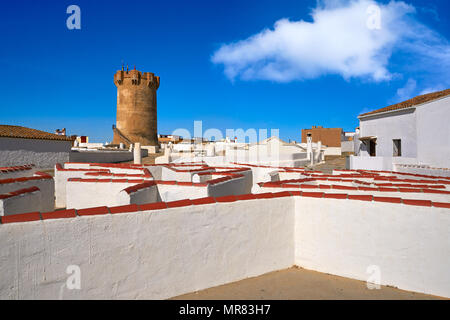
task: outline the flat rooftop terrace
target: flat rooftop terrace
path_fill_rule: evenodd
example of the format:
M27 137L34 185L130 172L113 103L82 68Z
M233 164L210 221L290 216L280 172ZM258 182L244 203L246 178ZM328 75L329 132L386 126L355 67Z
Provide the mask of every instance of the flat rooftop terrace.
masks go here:
M342 300L439 300L444 298L418 293L406 291L395 288L383 286L379 289L369 290L365 282L308 270L300 268L294 267L288 269L272 272L259 276L179 296L171 298L175 300L181 299L192 300L225 300L229 299L242 300Z

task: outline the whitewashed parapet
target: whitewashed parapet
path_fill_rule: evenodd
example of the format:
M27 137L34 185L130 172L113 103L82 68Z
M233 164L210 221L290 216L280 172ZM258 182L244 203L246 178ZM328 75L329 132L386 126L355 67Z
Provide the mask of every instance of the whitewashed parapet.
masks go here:
M34 186L29 188L23 189L18 190L4 194L0 194L0 216L5 216L27 212L38 211L42 211L42 206L41 193L38 187Z

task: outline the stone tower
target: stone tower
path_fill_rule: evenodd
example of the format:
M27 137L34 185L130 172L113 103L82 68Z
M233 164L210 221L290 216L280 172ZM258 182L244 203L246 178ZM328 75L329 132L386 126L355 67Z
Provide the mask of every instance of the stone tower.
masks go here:
M124 71L122 67L122 70L115 73L114 78L114 82L117 88L117 115L116 126L113 126L114 135L113 144L118 144L123 143L127 145L133 144L137 142L144 146L158 146L157 129L157 105L156 92L159 87L160 82L160 78L149 72L141 72L136 70Z

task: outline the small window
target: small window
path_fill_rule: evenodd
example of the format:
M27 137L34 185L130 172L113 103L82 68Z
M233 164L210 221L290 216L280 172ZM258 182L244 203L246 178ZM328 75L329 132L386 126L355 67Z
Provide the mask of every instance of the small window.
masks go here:
M393 142L393 156L396 157L400 157L402 156L401 145L401 140L399 139L394 139Z
M376 157L376 141L372 139L371 139L369 143L369 153L371 157Z

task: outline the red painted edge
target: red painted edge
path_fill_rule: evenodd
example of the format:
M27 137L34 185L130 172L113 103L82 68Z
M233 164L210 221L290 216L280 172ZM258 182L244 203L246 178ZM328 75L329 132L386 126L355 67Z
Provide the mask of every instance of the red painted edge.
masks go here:
M136 183L141 184L146 182L146 180L142 179L125 179L124 183L125 182L132 183ZM117 180L112 180L115 181Z
M378 191L378 188L366 187L361 187L363 186L359 187L358 186L358 190L363 191Z
M301 187L301 185L295 184L280 184L282 185L278 185L278 187L287 188L297 188L297 189Z
M135 212L139 211L139 208L137 204L128 204L130 205L126 205L111 207L109 207L109 212L110 210L111 214L125 213L130 212Z
M298 186L303 189L317 189L320 187L317 185L310 185L306 184L302 184Z
M229 196L225 196L217 197L215 198L216 202L235 202L237 200L235 196L233 195L227 195Z
M177 182L177 185L182 186L193 186L193 183L191 182Z
M351 200L369 201L371 201L373 200L373 196L371 195L348 195L348 199Z
M109 212L108 207L104 206L100 206L102 207L98 207L82 209L77 210L78 215L80 216L99 215L105 214L109 214Z
M158 184L171 185L175 185L178 183L175 181L170 181L159 180L155 181Z
M139 205L139 207L141 211L154 210L163 209L167 209L167 204L164 202L154 202L156 203L151 203L143 204Z
M184 199L182 200L181 200L169 202L166 203L168 208L173 208L178 207L189 206L193 204L191 200L189 199Z
M406 188L399 188L399 191L405 193L421 193L422 191L422 189Z
M253 200L258 198L253 194L245 194L243 195L237 195L236 198L238 200Z
M426 193L441 194L450 194L450 191L432 190L434 189L423 189L423 192Z
M76 210L74 209L70 209L66 210L62 210L50 212L46 212L41 214L43 220L55 219L68 218L72 218L76 217Z
M346 194L337 194L325 193L324 196L324 198L339 199L347 199L348 195Z
M41 219L40 214L39 212L33 212L29 213L17 214L6 216L2 216L1 219L1 223L4 224L22 222L37 221Z
M263 183L262 186L263 187L279 187L282 185L278 182L279 183L275 182L265 182L267 183Z
M202 198L194 199L191 200L194 205L198 205L211 204L216 203L214 197L206 197Z
M143 170L145 178L146 177L152 177L152 175L150 171L148 170L150 169L144 168Z
M402 201L402 199L401 198L387 197L375 197L374 196L373 201L379 202L396 203L401 203Z
M292 194L288 191L284 191L280 192L277 192L273 193L273 197L290 197L291 195Z
M358 187L343 186L337 185L332 185L332 187L331 185L332 189L345 190L358 190Z
M380 192L398 192L398 189L390 188L389 188L382 187L378 188Z
M208 185L208 183L204 182L206 183L193 183L193 186L200 187L207 187Z
M432 206L432 202L429 200L423 200L407 199L403 199L403 204L409 205L422 206L430 207Z
M260 194L255 194L255 197L258 199L268 199L273 198L273 193L258 193Z
M302 192L301 196L306 197L312 197L319 198L323 198L324 194L323 192Z
M433 207L446 208L450 209L450 203L434 202L432 202Z

